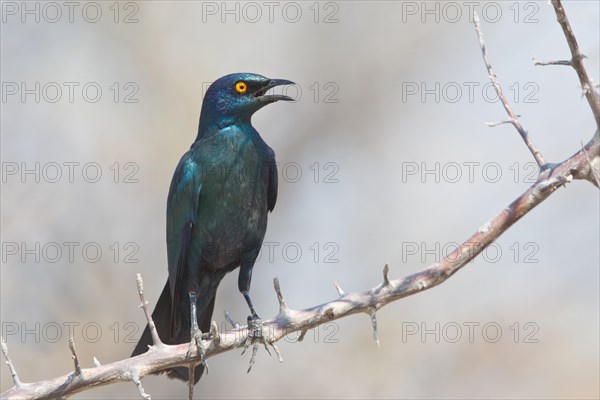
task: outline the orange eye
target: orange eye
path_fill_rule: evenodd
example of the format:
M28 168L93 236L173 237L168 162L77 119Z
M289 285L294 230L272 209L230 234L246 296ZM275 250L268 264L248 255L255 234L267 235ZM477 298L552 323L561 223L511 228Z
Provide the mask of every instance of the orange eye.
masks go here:
M247 89L247 84L244 82L241 81L236 83L235 88L236 91L241 94L245 93Z

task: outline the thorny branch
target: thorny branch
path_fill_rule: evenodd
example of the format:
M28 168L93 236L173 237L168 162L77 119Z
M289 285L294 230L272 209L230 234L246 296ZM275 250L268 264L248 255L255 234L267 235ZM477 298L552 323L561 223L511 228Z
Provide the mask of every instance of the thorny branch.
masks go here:
M546 170L534 185L482 226L468 239L444 259L420 272L392 281L385 275L381 284L363 292L346 293L337 285L339 297L333 301L303 310L292 310L286 304L281 290L277 290L280 307L279 313L272 319L265 322L262 333L273 343L294 332L304 332L319 325L354 314L363 313L372 316L376 310L394 301L429 289L442 283L467 264L511 226L549 196L559 187L575 179L592 179L592 174L588 172L592 165L600 165L600 133L596 135L578 152L550 170ZM19 383L14 372L16 386L1 394L3 399L29 398L34 399L50 398L70 395L89 388L116 382L133 381L143 394L141 384L136 378L176 366L185 366L192 362L201 362L198 354L191 360L186 357L189 345L183 344L175 346L160 344L151 347L148 352L136 357L105 365L82 369L80 374L72 373L61 377L34 383ZM248 333L246 325L211 336L205 343L207 358L244 346ZM143 301L142 306L152 326L150 314L147 309L147 304ZM279 289L279 284L276 279L274 288ZM377 337L375 322L373 336Z
M382 283L371 289L360 292L347 293L335 282L338 298L330 302L302 310L290 309L284 299L278 279L273 280L279 304L279 313L272 319L264 322L263 333L271 345L290 333L301 331L301 339L308 330L324 323L358 313L365 313L371 317L374 339L378 342L376 315L377 310L394 301L423 291L441 284L466 265L522 217L546 199L559 187L576 179L584 179L598 186L598 170L600 166L600 134L598 130L589 142L571 157L560 163L543 168L536 182L515 200L482 226L469 238L441 261L432 265L420 272L395 280L389 280L389 266L384 266ZM150 327L154 343L145 354L102 366L94 357L95 367L82 369L75 353L74 344L70 341L70 347L74 361L74 372L60 377L34 383L22 383L8 354L6 344L2 338L2 350L16 386L1 394L2 399L30 398L36 399L64 397L90 388L113 383L130 381L135 384L141 397L149 400L141 384L140 378L154 372L201 362L199 354L188 359L189 344L172 346L162 343L157 333L144 297L142 280L138 274L138 290L143 310ZM598 100L582 63L582 56L561 4L559 0L551 0L573 55L571 66L577 71L597 122L600 111ZM204 342L206 359L243 346L248 336L248 327L237 324L226 316L233 326L231 330L218 333L215 324L211 324L211 335ZM546 165L541 154L531 142L505 99L501 99L510 118L509 122L517 129L540 166ZM476 19L476 29L490 78L501 95L497 81L488 61L479 23ZM281 356L277 348L273 346L280 360ZM548 65L561 63L548 61Z

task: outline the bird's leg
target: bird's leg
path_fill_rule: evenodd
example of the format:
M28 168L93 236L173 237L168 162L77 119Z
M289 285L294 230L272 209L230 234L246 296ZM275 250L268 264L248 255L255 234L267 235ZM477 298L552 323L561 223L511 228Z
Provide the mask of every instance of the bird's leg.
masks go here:
M251 313L251 317L254 319L260 320L259 316L257 314L250 297L248 292L246 291L242 293L250 309Z
M196 346L200 354L201 361L205 368L208 374L208 367L206 362L205 353L205 348L202 339L202 333L198 326L197 320L196 299L196 291L189 291L190 305L190 315L191 319L190 330L190 342L187 354L186 355L187 358L191 357L194 345ZM190 381L193 382L194 365L190 365Z
M259 343L262 343L270 356L271 354L267 344L267 340L264 336L262 330L263 325L262 321L256 312L249 295L246 290L243 295L251 311L251 316L248 316L247 320L248 324L248 335L244 344L244 349L242 355L252 344L252 355L247 372L249 373L256 359L257 352L259 347Z
M257 352L259 347L259 343L262 343L270 356L271 354L267 345L267 340L264 336L262 330L263 324L254 307L250 298L249 293L251 279L254 262L243 262L240 267L240 271L238 281L238 287L245 299L250 309L251 314L248 318L248 334L244 346L244 350L242 354L252 345L253 347L252 354L248 370L249 373L255 361Z

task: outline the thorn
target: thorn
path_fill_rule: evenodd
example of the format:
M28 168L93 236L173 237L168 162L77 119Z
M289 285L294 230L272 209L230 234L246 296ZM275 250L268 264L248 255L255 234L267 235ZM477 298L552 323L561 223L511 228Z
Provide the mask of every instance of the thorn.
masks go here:
M224 316L226 321L230 324L231 324L234 329L239 329L240 325L238 322L235 322L227 311L224 311Z
M279 313L283 315L287 314L288 308L285 302L285 300L282 294L279 281L277 277L275 277L273 281L279 304Z
M371 319L373 331L373 335L374 339L380 349L380 343L378 337L377 321L376 316L376 312L375 308L371 307L370 309L369 307L369 314Z
M8 351L5 338L4 337L0 337L1 346L3 354L13 379L16 388L21 388L23 387L22 383L19 378L15 368L8 354Z
M486 125L489 127L495 127L504 124L514 124L512 120L501 120L503 121L493 122L485 122L485 126Z
M281 354L278 348L275 343L276 342L270 342L269 344L272 346L277 356L280 363L283 363L283 359Z
M150 312L148 308L148 304L145 300L143 290L143 281L140 273L137 273L136 278L138 292L141 303L140 307L142 308L146 317L151 334L153 340L153 344L157 347L164 346L157 332L155 324L153 320Z
M75 374L79 376L82 372L77 355L76 354L73 337L71 336L69 339L69 347L71 351L72 354L72 358L74 362Z
M385 287L390 286L390 283L388 275L389 271L389 265L390 264L386 263L383 270L383 276L384 280L383 283Z
M337 282L334 281L334 285L340 297L342 297L346 294Z
M101 367L101 364L98 359L94 356L93 358L93 362L96 368L97 367Z
M138 391L140 395L143 399L150 400L151 396L145 393L136 369L132 368L130 371L130 375L132 380L137 387Z
M308 329L305 329L301 330L301 333L297 340L299 342L303 341L303 340L305 336L308 331Z

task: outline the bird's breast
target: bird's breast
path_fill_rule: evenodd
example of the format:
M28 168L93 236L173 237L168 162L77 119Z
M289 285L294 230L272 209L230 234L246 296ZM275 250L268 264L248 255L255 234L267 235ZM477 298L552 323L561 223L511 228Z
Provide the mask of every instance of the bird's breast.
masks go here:
M266 231L268 210L267 199L270 161L263 149L245 136L235 132L226 132L208 143L204 151L205 157L200 164L203 169L203 182L198 207L198 227L201 231L200 237L204 238L204 245L213 249L214 258L210 264L216 265L231 264L246 256L251 256L259 251Z

